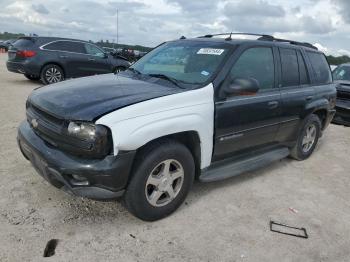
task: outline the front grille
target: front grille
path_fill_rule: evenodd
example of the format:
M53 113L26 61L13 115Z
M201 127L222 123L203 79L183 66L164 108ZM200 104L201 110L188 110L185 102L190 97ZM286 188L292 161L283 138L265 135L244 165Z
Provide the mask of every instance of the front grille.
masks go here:
M70 150L72 146L78 149L91 150L92 146L90 142L74 138L66 135L67 124L65 120L57 117L47 112L28 102L27 105L27 109L26 113L28 122L32 127L35 133L45 141L51 145L60 148Z
M27 120L37 134L45 140L55 145L55 143L53 143L52 139L54 140L57 136L61 135L64 127L64 120L56 117L51 114L48 113L29 103L28 102L26 114L27 116Z
M350 92L345 91L341 90L338 90L337 93L337 98L343 100L350 100Z

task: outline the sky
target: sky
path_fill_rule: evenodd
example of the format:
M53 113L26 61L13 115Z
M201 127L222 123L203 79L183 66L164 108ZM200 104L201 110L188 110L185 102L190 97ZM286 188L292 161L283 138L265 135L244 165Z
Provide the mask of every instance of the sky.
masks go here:
M350 54L350 0L344 0L216 0L89 0L24 0L20 1L12 0L0 0L0 32L8 32L29 34L33 33L43 36L57 36L97 41L103 39L112 42L116 40L117 9L119 14L119 43L128 44L138 44L153 47L165 41L176 39L182 36L193 37L208 34L227 32L249 32L271 34L277 37L286 38L315 44L322 50L328 54L337 55Z

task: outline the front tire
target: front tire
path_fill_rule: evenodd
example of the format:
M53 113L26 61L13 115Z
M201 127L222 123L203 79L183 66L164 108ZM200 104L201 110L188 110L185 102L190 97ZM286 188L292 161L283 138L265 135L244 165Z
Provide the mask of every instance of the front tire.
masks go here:
M318 142L321 132L321 123L319 117L316 115L312 114L306 118L304 122L303 126L300 132L299 133L298 139L296 145L292 148L290 156L295 159L298 160L304 160L310 157L310 156L313 152Z
M46 85L59 82L64 80L64 73L62 69L62 68L57 65L53 64L48 64L42 69L41 74L41 81Z
M177 142L170 140L166 140L159 142L153 144L141 152L137 157L132 179L131 180L124 196L124 203L127 209L138 218L147 221L154 221L165 217L173 212L183 203L194 181L195 167L192 154L186 146Z

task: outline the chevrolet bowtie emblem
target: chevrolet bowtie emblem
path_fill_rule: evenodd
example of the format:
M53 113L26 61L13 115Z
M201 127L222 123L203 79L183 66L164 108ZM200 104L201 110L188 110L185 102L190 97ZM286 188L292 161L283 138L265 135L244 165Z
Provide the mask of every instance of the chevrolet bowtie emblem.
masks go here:
M37 128L38 126L38 121L36 119L32 119L31 122L31 123L33 127L33 128Z

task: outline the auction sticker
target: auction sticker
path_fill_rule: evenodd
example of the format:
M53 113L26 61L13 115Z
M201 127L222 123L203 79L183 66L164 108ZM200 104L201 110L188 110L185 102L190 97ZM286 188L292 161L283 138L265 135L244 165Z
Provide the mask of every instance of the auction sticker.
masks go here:
M220 55L225 51L224 49L220 49L206 48L202 48L196 53L198 54L213 55Z

